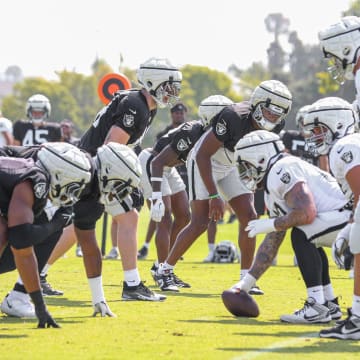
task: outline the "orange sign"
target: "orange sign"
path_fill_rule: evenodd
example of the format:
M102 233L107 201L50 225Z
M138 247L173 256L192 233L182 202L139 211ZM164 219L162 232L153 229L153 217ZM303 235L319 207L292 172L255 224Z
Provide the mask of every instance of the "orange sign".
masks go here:
M119 90L125 90L131 88L131 83L129 79L125 75L116 73L111 73L104 76L100 81L98 85L98 95L101 100L104 104L108 104L111 100L115 92Z

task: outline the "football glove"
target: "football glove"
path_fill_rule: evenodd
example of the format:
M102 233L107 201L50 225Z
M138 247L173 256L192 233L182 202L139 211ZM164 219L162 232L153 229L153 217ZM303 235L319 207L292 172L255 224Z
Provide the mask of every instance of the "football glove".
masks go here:
M38 319L39 319L38 328L49 328L51 327L56 328L60 328L60 325L56 323L56 322L52 317L48 311L45 306L39 308L35 307L35 312Z
M61 207L56 211L52 220L53 221L61 228L63 228L69 226L72 222L74 215L73 211L73 207L69 206L71 207Z
M156 222L160 222L165 213L165 206L162 199L162 193L160 192L153 192L151 197L152 201L151 206L151 216L152 220Z
M112 312L106 302L102 301L100 302L95 304L94 306L94 310L93 317L94 317L98 314L100 314L101 317L109 316L110 317L115 317L117 316L113 313Z
M344 253L346 248L348 247L351 224L347 224L346 226L339 231L335 240L332 245L332 257L335 263L339 269L343 269L345 268L344 259Z
M258 219L249 221L247 227L244 229L249 232L249 237L253 237L261 233L268 233L274 231L276 231L274 224L275 220L275 218L271 218L273 219Z

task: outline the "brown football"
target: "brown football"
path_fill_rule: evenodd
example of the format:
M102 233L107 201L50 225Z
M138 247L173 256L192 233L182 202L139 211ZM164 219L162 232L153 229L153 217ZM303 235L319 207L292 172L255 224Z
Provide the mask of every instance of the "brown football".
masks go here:
M259 316L259 308L256 302L251 295L246 292L242 290L237 291L229 289L222 292L222 300L225 306L230 313L238 317L255 317Z

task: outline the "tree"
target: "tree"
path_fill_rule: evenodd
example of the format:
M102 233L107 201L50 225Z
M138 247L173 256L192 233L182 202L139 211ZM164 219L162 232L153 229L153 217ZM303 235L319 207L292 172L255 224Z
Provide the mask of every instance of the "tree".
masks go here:
M16 65L14 65L7 67L7 69L5 71L5 75L7 80L11 82L18 82L22 80L23 79L23 75L22 71L20 67Z

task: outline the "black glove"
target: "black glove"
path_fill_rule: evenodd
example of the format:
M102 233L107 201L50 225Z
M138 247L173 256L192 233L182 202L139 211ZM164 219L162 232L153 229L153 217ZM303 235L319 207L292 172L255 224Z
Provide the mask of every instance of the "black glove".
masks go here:
M56 323L56 322L52 317L48 311L45 306L43 308L39 309L38 310L35 306L35 313L39 320L38 326L36 327L41 328L49 328L51 327L56 328L60 328L60 325Z
M54 222L59 228L63 228L66 227L71 224L74 216L73 209L72 205L68 207L60 207L55 213L51 222Z
M132 193L130 195L132 199L133 203L133 208L134 208L139 211L140 211L142 207L144 204L144 197L142 191L138 188L134 188L132 191Z

